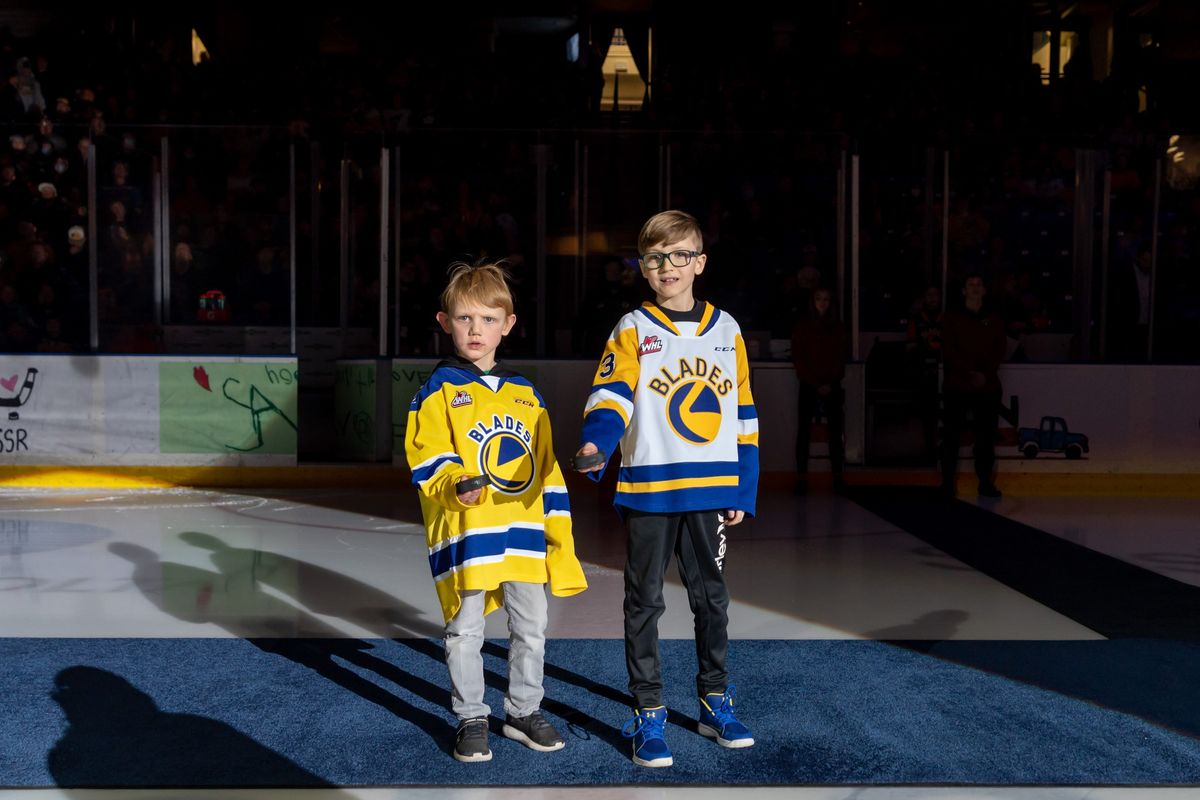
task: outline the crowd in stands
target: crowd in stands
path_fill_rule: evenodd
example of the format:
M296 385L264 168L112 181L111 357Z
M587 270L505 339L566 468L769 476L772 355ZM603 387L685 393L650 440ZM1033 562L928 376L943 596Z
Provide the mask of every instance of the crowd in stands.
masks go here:
M631 115L602 109L596 59L570 62L554 47L515 56L516 47L438 55L416 47L385 60L376 54L316 54L253 72L210 58L196 64L182 32L134 38L112 30L62 25L25 40L0 31L0 124L8 133L0 143L0 351L88 351L88 258L97 254L101 350L161 350L161 324L204 324L200 297L219 291L225 312L209 324L276 326L290 321L290 261L297 261L297 323L310 326L342 324L338 269L345 238L351 271L345 323L370 328L378 323L379 149L401 145L395 301L397 355L435 352L433 315L443 272L452 261L503 257L514 274L520 323L508 346L515 355L534 353L537 316L544 315L553 355L591 355L617 312L646 298L626 230L657 191L658 162L618 157L591 165L587 225L612 232L610 251L589 253L582 287L568 281L572 257L552 252L541 306L533 269L538 226L535 146L548 145L548 235L570 234L577 211L574 141L602 141L617 154L671 149L670 205L691 210L701 221L714 270L699 287L765 341L786 339L817 286L836 288L838 170L845 152L860 154L860 326L864 331L903 332L929 285L941 285L943 204L949 203L946 237L950 288L978 272L1013 341L1038 331L1074 336L1070 357L1096 357L1097 336L1078 342L1075 250L1079 242L1074 200L1078 153L1098 149L1112 176L1108 275L1093 276L1093 325L1105 324L1109 359L1143 360L1147 341L1156 164L1173 129L1161 113L1139 111L1137 87L1121 77L1089 81L1076 65L1048 86L1035 70L938 72L849 54L815 80L816 61L799 46L764 48L747 59L662 59L647 107ZM1199 359L1200 282L1191 266L1200 226L1200 192L1167 182L1160 202L1155 285L1155 353L1179 362ZM297 152L297 247L289 253L289 144ZM154 266L168 261L169 301L156 313ZM343 160L350 175L346 237L342 236L339 188ZM169 217L158 218L156 174L166 167ZM97 202L88 207L87 152L95 151ZM943 154L947 152L952 191L942 197Z

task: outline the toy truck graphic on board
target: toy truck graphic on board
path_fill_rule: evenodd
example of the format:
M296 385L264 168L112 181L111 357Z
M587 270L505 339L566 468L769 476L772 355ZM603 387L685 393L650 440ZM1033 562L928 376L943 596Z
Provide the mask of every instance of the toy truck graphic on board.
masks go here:
M1061 417L1044 416L1039 428L1019 428L1017 446L1026 458L1033 459L1041 452L1061 452L1069 459L1079 459L1084 454L1089 452L1089 441L1086 435L1069 431L1065 420Z

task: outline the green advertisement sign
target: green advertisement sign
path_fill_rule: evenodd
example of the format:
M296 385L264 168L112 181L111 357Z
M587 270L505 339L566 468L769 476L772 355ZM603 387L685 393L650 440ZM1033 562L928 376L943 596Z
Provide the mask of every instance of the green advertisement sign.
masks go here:
M392 365L392 406L393 454L403 462L404 458L405 435L410 404L417 391L431 375L434 368L438 362L432 361L403 361L393 360Z
M335 368L334 412L336 449L339 457L356 460L374 460L376 448L376 423L375 416L377 399L376 366L374 362L338 363Z
M295 360L274 363L198 362L163 362L159 366L160 453L217 454L243 453L293 455L297 453L298 395L298 370Z

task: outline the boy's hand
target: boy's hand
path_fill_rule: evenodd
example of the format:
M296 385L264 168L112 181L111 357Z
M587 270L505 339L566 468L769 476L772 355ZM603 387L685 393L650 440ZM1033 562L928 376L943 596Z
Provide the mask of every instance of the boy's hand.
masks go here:
M739 524L744 520L745 514L744 510L727 509L722 516L724 523L727 527Z
M581 473L593 472L603 469L607 460L594 443L586 442L577 452L572 460L572 468Z
M478 502L483 492L484 485L486 485L486 477L482 476L468 476L459 480L456 485L459 501L466 505L473 505Z

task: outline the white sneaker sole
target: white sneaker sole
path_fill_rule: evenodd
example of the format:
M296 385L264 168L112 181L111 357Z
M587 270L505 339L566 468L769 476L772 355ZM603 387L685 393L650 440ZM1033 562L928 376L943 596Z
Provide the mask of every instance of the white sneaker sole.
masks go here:
M673 766L673 757L670 756L647 760L634 755L631 760L638 766L654 768Z
M522 732L514 727L505 724L502 729L503 735L510 739L517 741L536 751L543 752L552 752L562 749L565 745L565 741L560 741L553 745L549 746L541 745L535 742Z
M732 749L738 749L752 746L754 743L754 738L747 738L734 740L730 740L722 738L717 730L700 722L698 725L698 732L705 737L716 739L717 743L721 746Z
M490 751L486 753L479 753L468 755L461 754L456 751L452 754L457 761L465 763L484 762L492 760L492 754Z

